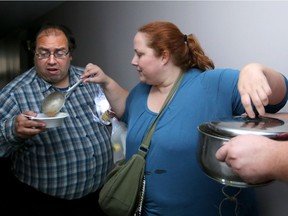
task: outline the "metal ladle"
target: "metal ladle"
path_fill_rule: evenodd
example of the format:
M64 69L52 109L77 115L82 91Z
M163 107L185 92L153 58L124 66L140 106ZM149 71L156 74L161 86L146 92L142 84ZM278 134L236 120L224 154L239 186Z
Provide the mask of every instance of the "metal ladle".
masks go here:
M64 105L65 104L65 100L68 98L78 85L82 83L83 80L81 79L71 87L68 89L66 93L62 92L56 91L50 94L43 100L42 105L42 112L48 116L51 117L55 116L61 109Z

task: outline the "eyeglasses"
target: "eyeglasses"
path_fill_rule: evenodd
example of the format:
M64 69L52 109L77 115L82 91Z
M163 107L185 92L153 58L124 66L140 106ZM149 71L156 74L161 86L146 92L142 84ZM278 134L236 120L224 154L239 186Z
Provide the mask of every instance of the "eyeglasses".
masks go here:
M35 51L35 56L39 59L46 59L50 58L51 55L55 56L53 57L59 59L63 59L68 55L70 51L63 50L59 50L57 51L56 51L53 53L46 51L41 51L37 53Z

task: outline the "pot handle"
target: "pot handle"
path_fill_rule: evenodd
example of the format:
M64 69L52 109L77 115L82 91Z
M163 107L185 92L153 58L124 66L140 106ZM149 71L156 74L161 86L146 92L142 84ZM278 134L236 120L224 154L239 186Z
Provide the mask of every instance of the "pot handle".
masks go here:
M279 134L275 137L271 138L274 140L280 141L284 141L288 140L288 132L284 132L286 133Z
M255 118L252 118L247 115L248 116L245 116L243 120L246 122L250 122L259 123L260 119L261 120L259 116L259 113L255 107L253 107L253 110L255 114Z

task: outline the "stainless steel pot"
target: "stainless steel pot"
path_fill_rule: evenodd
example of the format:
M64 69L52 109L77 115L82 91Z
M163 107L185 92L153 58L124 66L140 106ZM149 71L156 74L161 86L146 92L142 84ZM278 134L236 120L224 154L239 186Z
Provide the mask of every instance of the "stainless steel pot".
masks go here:
M230 139L235 136L242 134L253 134L262 135L272 139L278 139L276 140L286 139L287 137L288 128L287 123L279 119L274 118L262 117L259 116L254 119L248 117L242 116L237 116L230 118L221 118L211 122L207 122L202 124L198 126L199 136L199 140L197 148L197 159L202 169L208 176L217 181L223 184L236 187L249 187L262 186L268 183L260 184L249 184L245 182L237 175L233 173L230 167L228 167L226 163L218 161L215 156L216 151L222 146L224 142Z

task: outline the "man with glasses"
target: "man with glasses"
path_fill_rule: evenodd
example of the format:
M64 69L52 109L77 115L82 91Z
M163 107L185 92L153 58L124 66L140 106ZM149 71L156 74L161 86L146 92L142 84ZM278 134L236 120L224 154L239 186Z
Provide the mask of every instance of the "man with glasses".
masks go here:
M61 111L69 114L63 125L55 128L46 128L45 123L28 119L25 115L35 116L41 112L41 103L46 96L55 91L67 91L69 87L76 83L84 72L94 69L92 64L88 64L84 69L70 65L73 51L76 47L75 39L67 27L59 25L48 24L41 27L37 34L33 45L35 66L17 77L3 88L0 93L0 99L1 103L0 112L0 157L10 157L12 175L9 186L7 199L1 201L1 210L8 208L9 212L28 213L32 215L54 214L58 213L73 214L79 211L83 215L94 214L98 216L104 215L98 207L98 193L105 177L113 164L109 131L101 119L99 108L101 104L109 105L100 86L95 84L84 83L77 87L67 100Z

